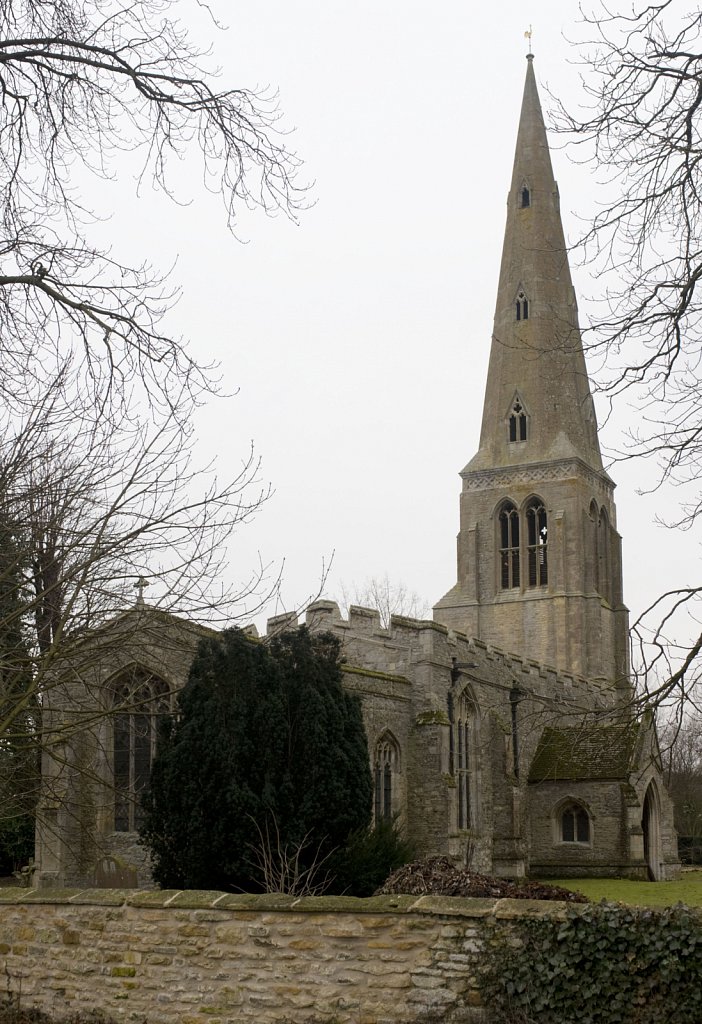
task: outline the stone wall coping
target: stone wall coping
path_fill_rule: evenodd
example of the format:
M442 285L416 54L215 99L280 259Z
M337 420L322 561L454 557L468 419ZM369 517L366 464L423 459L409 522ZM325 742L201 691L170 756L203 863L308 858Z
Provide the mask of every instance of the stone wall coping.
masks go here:
M217 910L229 912L259 913L266 912L365 914L385 915L416 914L470 918L494 917L504 919L564 916L567 909L584 910L588 905L555 901L450 897L434 895L388 895L365 898L338 896L297 897L283 894L237 894L206 890L149 890L93 888L83 889L0 887L0 905L92 905L112 908L126 906L148 909L199 910Z

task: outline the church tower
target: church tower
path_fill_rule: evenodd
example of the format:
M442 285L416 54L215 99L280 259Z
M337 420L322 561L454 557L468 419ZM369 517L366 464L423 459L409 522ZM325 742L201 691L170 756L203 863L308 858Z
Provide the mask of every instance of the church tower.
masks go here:
M529 53L507 214L479 450L462 472L457 584L434 607L436 621L506 650L565 671L619 686L628 685L627 612L622 600L620 537L617 532L612 480L603 468L560 212L558 188L554 178L533 67L533 56Z

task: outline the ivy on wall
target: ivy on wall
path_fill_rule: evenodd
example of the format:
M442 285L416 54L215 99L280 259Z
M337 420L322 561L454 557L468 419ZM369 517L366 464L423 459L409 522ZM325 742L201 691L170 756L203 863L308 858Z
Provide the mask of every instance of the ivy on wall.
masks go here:
M702 1021L702 916L681 905L657 911L603 903L569 910L559 917L495 923L486 934L486 954L478 980L483 1002L499 1024L677 1024Z

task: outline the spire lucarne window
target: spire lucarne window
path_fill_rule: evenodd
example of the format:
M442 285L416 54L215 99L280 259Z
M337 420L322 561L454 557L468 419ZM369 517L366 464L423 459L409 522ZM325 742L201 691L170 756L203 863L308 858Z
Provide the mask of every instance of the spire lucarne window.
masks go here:
M509 439L510 443L519 442L527 441L527 417L523 406L519 398L515 398L509 418Z
M520 195L520 208L526 208L530 206L530 192L528 187L525 185L521 188Z
M516 321L527 320L529 317L529 302L523 290L520 290L517 297L516 304Z

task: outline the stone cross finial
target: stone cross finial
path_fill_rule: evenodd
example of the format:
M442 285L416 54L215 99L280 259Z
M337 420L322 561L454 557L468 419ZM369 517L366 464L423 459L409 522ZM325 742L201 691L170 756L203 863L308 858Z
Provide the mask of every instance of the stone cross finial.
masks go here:
M134 584L134 588L138 590L138 592L135 607L140 608L144 607L144 598L143 593L144 589L150 585L148 579L140 576Z

